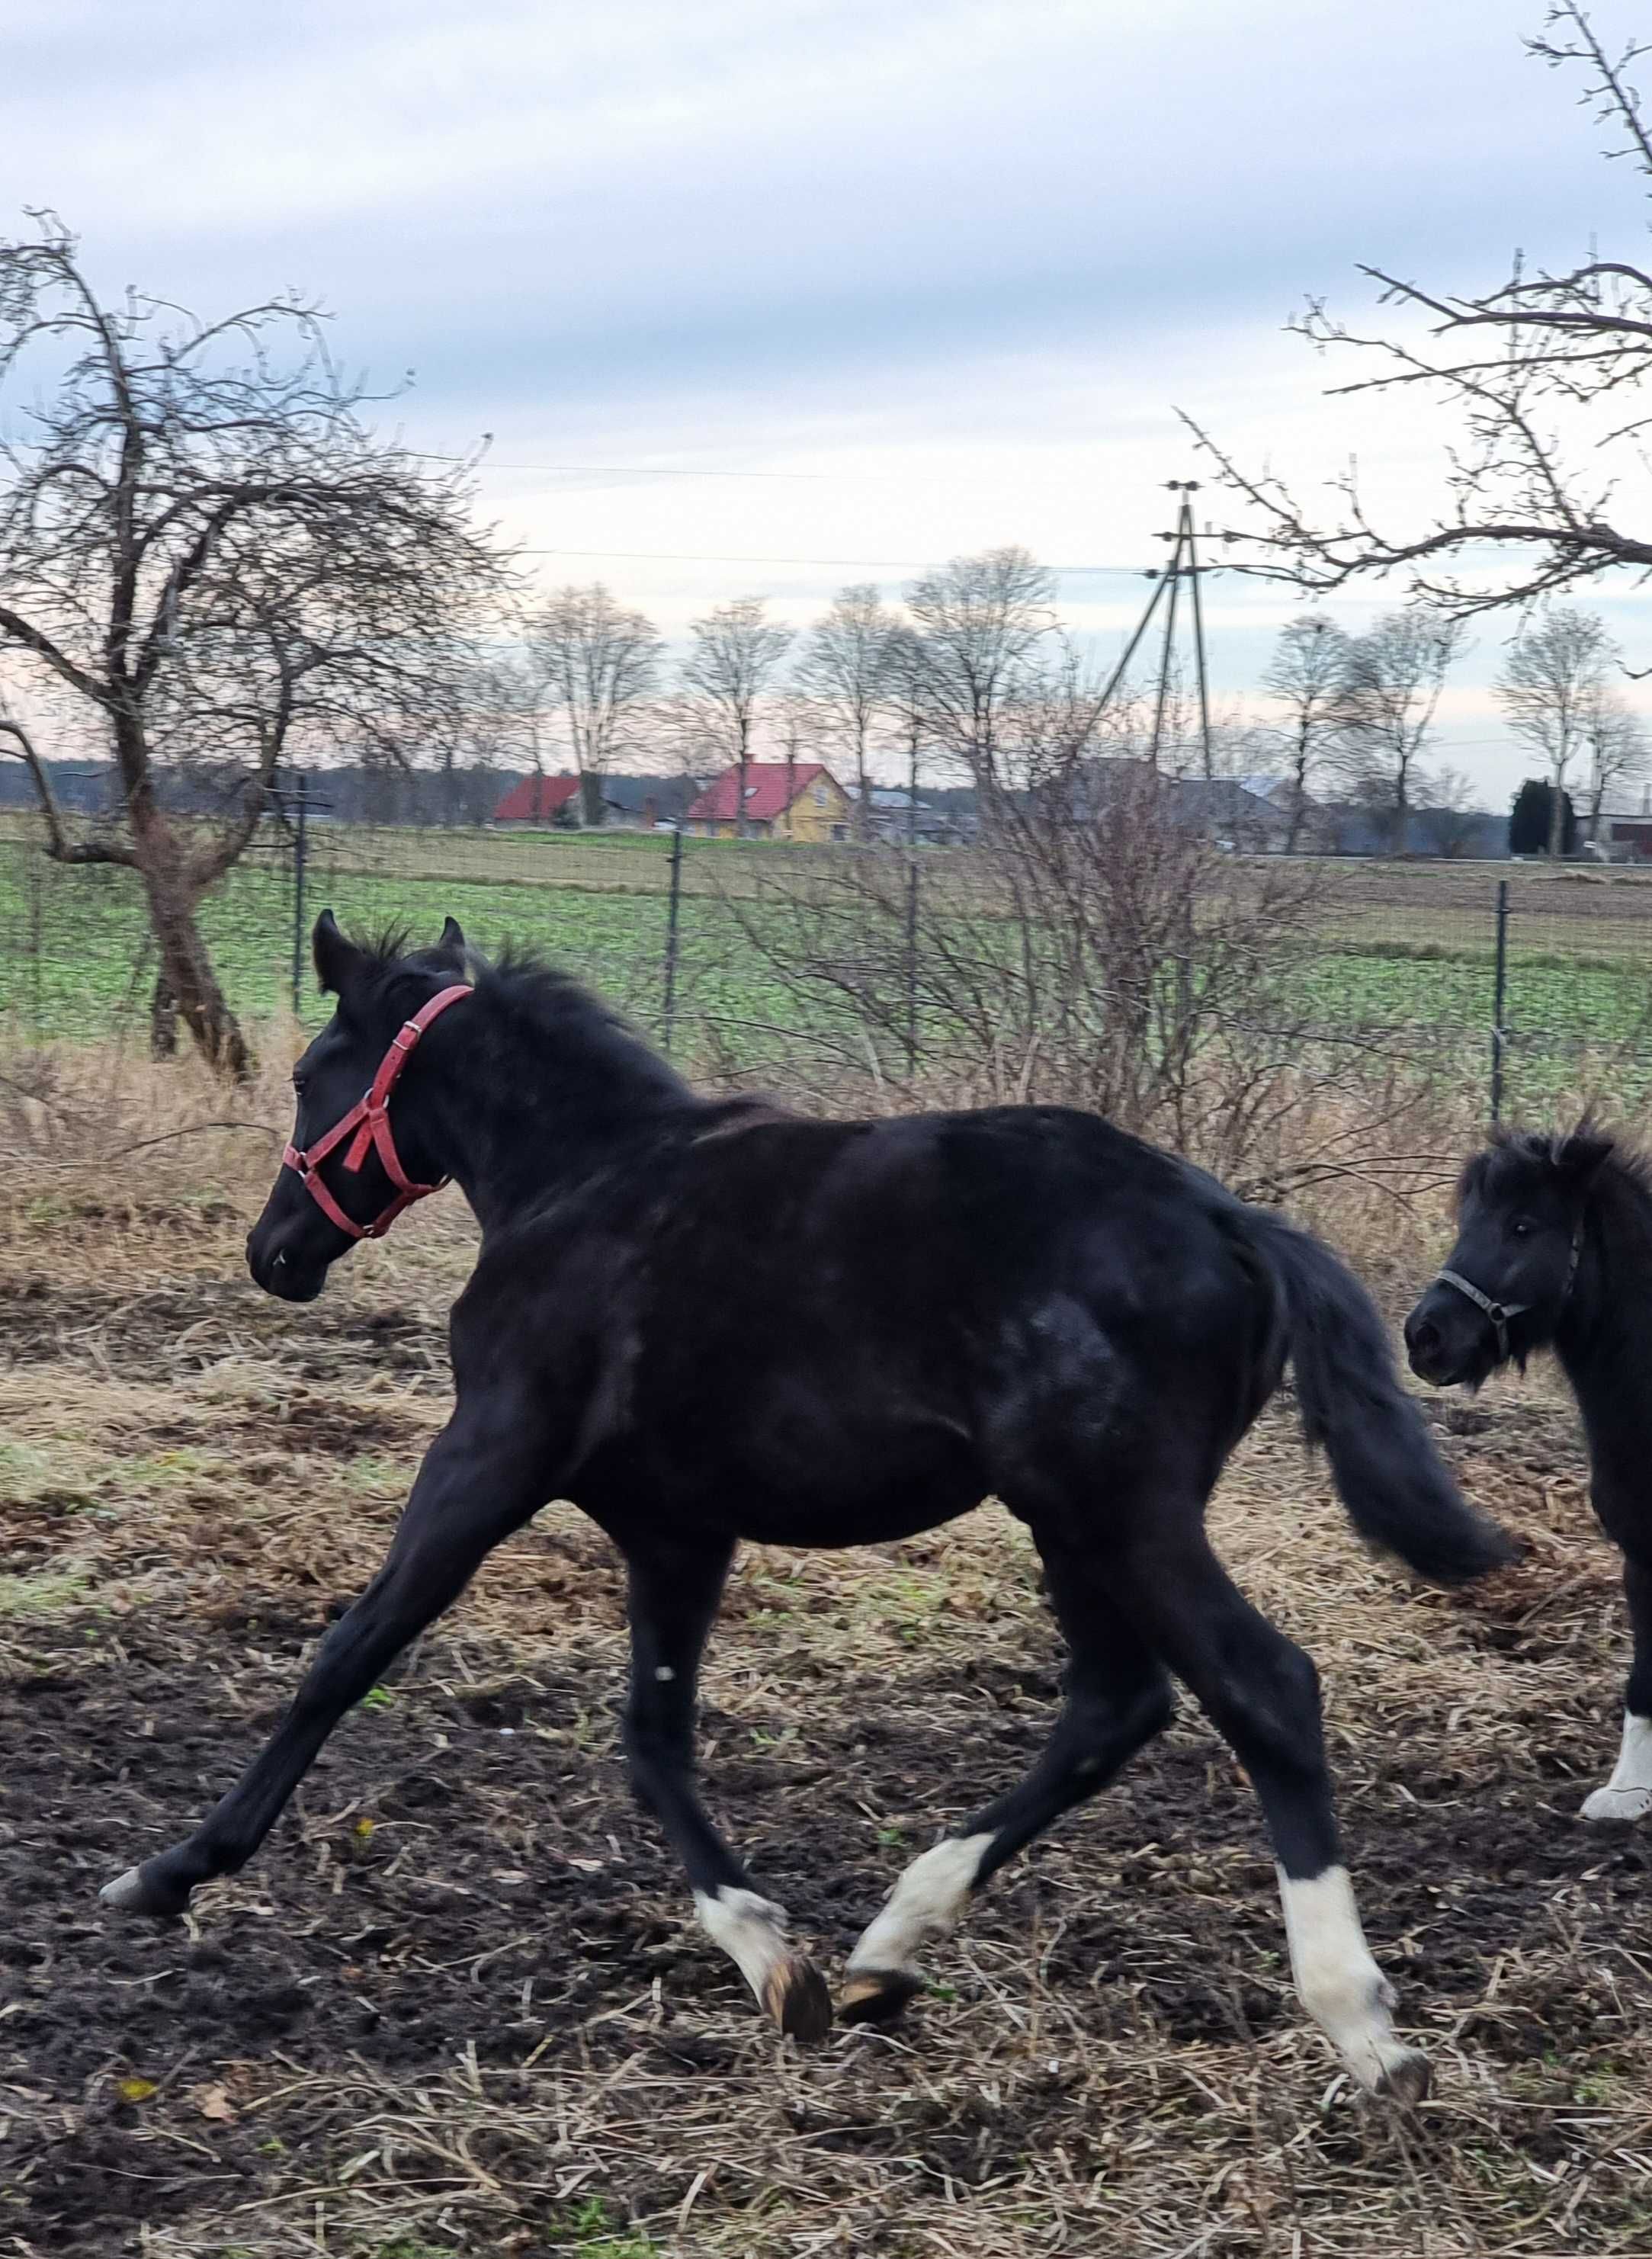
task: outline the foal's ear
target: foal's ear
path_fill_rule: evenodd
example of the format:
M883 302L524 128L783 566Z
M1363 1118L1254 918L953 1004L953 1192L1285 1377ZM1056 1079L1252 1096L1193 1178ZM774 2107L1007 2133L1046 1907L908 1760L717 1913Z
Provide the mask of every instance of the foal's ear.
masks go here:
M438 947L462 964L466 948L465 937L458 921L450 915L445 917Z
M1587 1189L1603 1164L1614 1150L1614 1140L1586 1120L1563 1138L1556 1141L1553 1160L1557 1170L1581 1189Z
M343 935L330 908L322 912L312 932L312 951L317 980L323 992L341 994L365 963L364 954Z

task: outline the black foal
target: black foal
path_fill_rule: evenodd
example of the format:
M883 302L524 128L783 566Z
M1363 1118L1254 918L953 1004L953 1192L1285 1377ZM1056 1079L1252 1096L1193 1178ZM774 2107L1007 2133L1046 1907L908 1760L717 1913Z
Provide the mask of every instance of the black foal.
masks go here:
M1427 2068L1393 2038L1387 1988L1366 1949L1338 1848L1313 1664L1244 1601L1208 1547L1202 1517L1222 1464L1293 1359L1302 1405L1358 1529L1433 1577L1467 1577L1504 1557L1501 1537L1460 1501L1396 1381L1378 1322L1361 1290L1325 1251L1186 1165L1077 1111L1029 1108L868 1122L805 1120L763 1105L706 1102L573 983L530 962L474 963L451 923L438 950L410 955L352 947L325 916L316 929L317 966L338 1009L298 1065L296 1140L247 1247L254 1278L291 1301L314 1298L335 1258L451 1173L484 1229L478 1266L452 1314L453 1417L427 1454L382 1571L330 1634L268 1748L195 1832L110 1886L115 1906L175 1915L197 1885L249 1860L338 1720L461 1589L491 1548L553 1496L575 1500L620 1547L629 1568L632 1672L623 1736L636 1790L681 1855L702 1921L783 2028L818 2035L832 2013L826 1987L705 1814L693 1781L696 1671L737 1541L843 1548L929 1529L995 1494L1031 1529L1072 1657L1065 1702L1046 1753L1026 1779L911 1864L851 1955L843 2015L891 2016L917 1986L920 1948L951 1925L971 1891L1062 1812L1100 1790L1170 1716L1172 1674L1204 1704L1257 1785L1276 1845L1300 1992L1364 2085L1416 2093Z
M1444 1269L1415 1305L1405 1326L1408 1354L1417 1374L1437 1386L1478 1386L1503 1364L1551 1348L1564 1371L1583 1416L1591 1460L1592 1503L1603 1527L1621 1550L1634 1647L1618 1761L1609 1780L1584 1800L1581 1815L1591 1821L1641 1820L1652 1809L1652 1173L1644 1161L1620 1151L1610 1137L1586 1127L1570 1135L1507 1134L1496 1138L1466 1165L1457 1191L1459 1234Z

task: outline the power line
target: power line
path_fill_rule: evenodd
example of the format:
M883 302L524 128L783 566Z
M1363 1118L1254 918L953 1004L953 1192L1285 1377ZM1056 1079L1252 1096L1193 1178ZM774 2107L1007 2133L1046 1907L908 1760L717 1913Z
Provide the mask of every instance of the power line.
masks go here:
M420 460L471 466L474 469L552 474L779 480L786 481L827 482L833 474L776 473L772 471L583 464L529 464L499 461L484 453L462 454L437 451L405 450Z
M484 457L476 465L477 470L496 470L523 473L583 475L592 474L671 478L709 478L828 482L830 474L790 474L758 471L588 464L526 464L502 462Z
M652 561L678 561L761 565L809 566L901 571L923 568L936 561L931 557L899 559L743 555L716 555L696 552L666 552L564 548L525 547L516 553L532 556L608 557ZM1136 566L1084 564L1051 566L1044 568L1058 575L1116 574L1142 578L1143 568Z

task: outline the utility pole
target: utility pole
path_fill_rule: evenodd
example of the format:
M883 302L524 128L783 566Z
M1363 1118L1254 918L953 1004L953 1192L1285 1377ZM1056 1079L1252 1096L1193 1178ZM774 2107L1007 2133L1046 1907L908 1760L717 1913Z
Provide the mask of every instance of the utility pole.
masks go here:
M1169 595L1162 637L1149 760L1151 766L1157 767L1175 668L1179 590L1184 581L1189 587L1194 674L1198 696L1200 755L1203 775L1209 780L1214 769L1207 659L1200 582L1203 574L1220 568L1200 563L1192 496L1199 490L1197 481L1168 481L1167 488L1178 495L1174 529L1157 537L1171 545L1171 556L1165 567L1148 568L1146 575L1154 584L1150 597L1101 694L1100 704L1105 708L1119 688L1164 598Z

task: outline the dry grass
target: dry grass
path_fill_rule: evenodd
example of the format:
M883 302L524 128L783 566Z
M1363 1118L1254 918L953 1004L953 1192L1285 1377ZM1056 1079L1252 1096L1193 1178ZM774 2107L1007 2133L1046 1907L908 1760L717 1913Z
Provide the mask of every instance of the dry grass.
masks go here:
M0 1687L19 1732L52 1687L70 1789L0 1792L0 1857L38 1850L17 1934L57 1942L4 1962L31 2052L0 2077L0 2253L145 2252L160 2259L435 2259L443 2253L791 2259L831 2252L996 2259L1068 2251L1118 2259L1355 2259L1652 2252L1652 1990L1641 1922L1648 1854L1619 1836L1584 1836L1570 1815L1610 1757L1625 1650L1613 1557L1589 1521L1571 1415L1544 1386L1493 1391L1444 1436L1467 1485L1529 1539L1527 1560L1465 1600L1419 1594L1358 1551L1281 1411L1265 1417L1222 1487L1218 1542L1250 1593L1317 1657L1367 1927L1439 2075L1436 2099L1409 2122L1359 2102L1289 1999L1270 1871L1251 1802L1221 1747L1194 1717L984 1898L901 2037L845 2031L805 2055L757 2024L732 1974L687 1926L686 1896L618 1777L610 1713L624 1650L618 1585L602 1541L560 1507L502 1551L393 1688L382 1715L352 1721L256 1869L207 1895L189 1940L103 1930L83 1900L132 1828L171 1824L267 1720L325 1608L369 1573L445 1395L440 1323L473 1243L455 1200L432 1203L353 1261L315 1310L282 1311L244 1284L239 1247L287 1119L279 1077L231 1106L193 1072L79 1060L14 1105L0 1218ZM901 1861L1037 1743L1057 1657L1021 1532L992 1511L930 1538L843 1557L744 1556L707 1674L708 1771L756 1866L836 1958ZM224 1943L232 1964L288 1951L312 2015L272 2042L153 2007L174 1970ZM1423 1266L1437 1220L1352 1181L1321 1189L1319 1221L1400 1284ZM158 1792L122 1747L80 1746L78 1719L120 1717L132 1735L196 1733ZM109 2033L72 2081L53 2070L53 2032L106 2015ZM406 1990L439 2004L431 2031L396 2050L381 2035ZM396 1800L407 1781L443 1784L462 1800L440 1826ZM361 2037L321 2020L353 1993L378 2005Z

